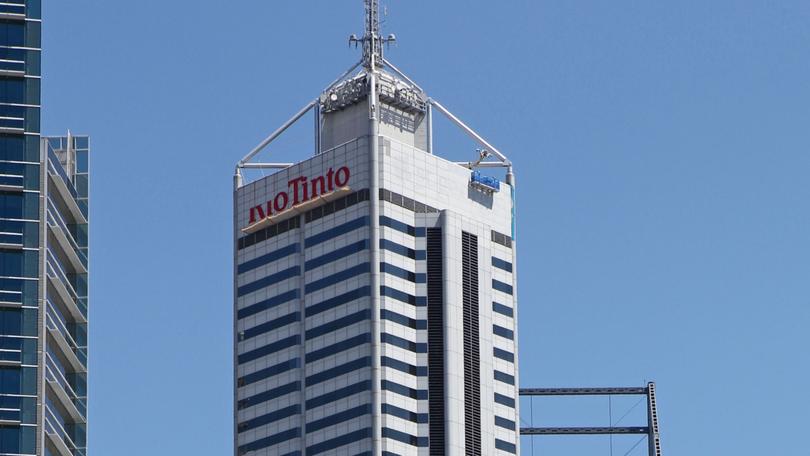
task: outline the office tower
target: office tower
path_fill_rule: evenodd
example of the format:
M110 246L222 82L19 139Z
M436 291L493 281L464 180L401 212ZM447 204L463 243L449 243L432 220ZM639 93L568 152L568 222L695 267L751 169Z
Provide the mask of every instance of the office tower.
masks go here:
M0 454L66 456L86 455L88 214L88 137L40 138L41 9L39 0L10 0L0 5L0 79L2 83L0 127L0 226L0 344Z
M236 165L234 200L235 254L235 455L505 455L518 453L516 308L513 225L514 177L510 161L384 58L383 46L395 37L380 37L377 1L366 1L366 34L351 40L363 48L363 59ZM315 115L315 149L312 156L296 164L256 162L259 152L310 111ZM432 115L443 114L482 145L469 162L455 163L433 153ZM255 168L275 173L251 182L247 175ZM506 183L490 176L505 169Z

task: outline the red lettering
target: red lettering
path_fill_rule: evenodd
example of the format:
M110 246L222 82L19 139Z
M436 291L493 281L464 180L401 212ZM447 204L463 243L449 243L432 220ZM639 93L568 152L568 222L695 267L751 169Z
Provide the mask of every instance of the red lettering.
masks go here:
M293 197L293 205L296 205L302 202L299 198L299 183L303 184L304 192L306 193L306 184L307 178L303 176L292 180L288 182L288 187L292 187ZM303 201L307 200L306 195L305 195Z
M320 176L311 180L311 189L312 197L315 198L321 194L326 192L326 182L324 176Z
M276 214L283 211L286 209L289 202L289 196L287 192L280 192L275 196L273 203ZM282 204L280 200L284 202Z
M335 174L335 183L337 187L343 187L347 185L349 181L350 177L350 172L349 168L345 167L340 167Z
M328 186L328 191L331 191L330 192L334 190L334 185L333 180L334 172L331 167L327 172L326 174Z
M250 216L249 223L252 224L256 222L257 220L257 213L258 215L258 220L263 220L265 217L265 213L261 205L253 207L250 208Z

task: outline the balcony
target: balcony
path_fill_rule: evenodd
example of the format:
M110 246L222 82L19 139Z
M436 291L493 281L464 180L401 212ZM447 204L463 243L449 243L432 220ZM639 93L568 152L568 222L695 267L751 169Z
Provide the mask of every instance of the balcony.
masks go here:
M50 338L48 339L49 345L52 341L54 345L56 345L67 360L73 372L86 372L86 355L84 350L77 344L64 324L59 318L53 316L52 304L48 303L48 309L46 319L46 325Z
M75 270L80 273L86 273L88 260L73 237L65 221L49 198L48 202L47 217L48 226L56 239L61 249L65 254Z
M72 182L63 168L60 161L53 151L49 147L48 152L49 157L48 162L48 172L49 180L53 185L60 197L64 202L75 221L80 224L87 223L87 219L86 208L80 207L77 201L78 195Z
M67 432L56 417L50 407L46 407L45 428L45 432L51 444L57 451L58 455L63 456L85 456L86 452L84 448L77 447Z
M63 304L76 322L83 323L87 323L87 309L80 299L67 278L66 274L57 261L53 259L53 255L49 251L46 270L46 274L50 283Z
M86 423L86 405L84 400L77 395L67 380L61 372L53 366L55 364L49 354L46 354L47 361L45 367L45 379L51 391L58 401L67 412L74 423Z

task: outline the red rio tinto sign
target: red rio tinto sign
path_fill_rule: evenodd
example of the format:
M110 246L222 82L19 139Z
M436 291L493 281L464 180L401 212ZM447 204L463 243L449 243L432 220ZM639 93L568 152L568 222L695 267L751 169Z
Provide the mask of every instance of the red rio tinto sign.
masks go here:
M351 175L350 169L344 166L334 171L331 167L324 175L309 179L303 176L288 181L288 190L279 192L270 200L263 205L251 207L249 217L249 225L275 214L280 213L297 205L308 201L321 195L329 193L346 186L349 182Z

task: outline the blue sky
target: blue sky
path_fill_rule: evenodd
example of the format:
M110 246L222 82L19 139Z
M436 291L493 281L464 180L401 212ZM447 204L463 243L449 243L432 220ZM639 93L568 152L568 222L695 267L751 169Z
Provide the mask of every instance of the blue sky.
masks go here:
M810 235L810 59L810 3L803 1L531 1L389 0L385 32L396 32L400 44L387 55L439 100L486 136L515 162L518 181L518 218L521 379L523 386L638 385L651 378L658 384L664 450L667 454L718 455L796 454L796 437L810 421ZM231 178L235 162L359 57L346 43L349 33L362 34L361 1L139 1L75 0L44 5L43 131L51 135L71 130L92 135L92 224L90 452L97 455L176 454L221 455L231 452ZM536 423L607 425L607 402L551 401L533 406ZM610 454L607 437L579 439L535 439L534 454ZM308 122L279 143L273 157L295 159L310 154ZM475 146L448 127L438 132L439 154L467 158ZM623 456L636 440L615 439L613 454ZM634 403L616 399L613 412L620 416Z

